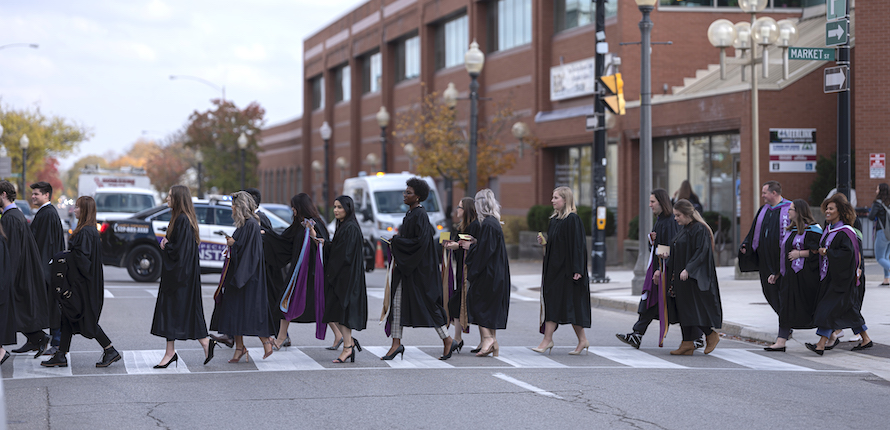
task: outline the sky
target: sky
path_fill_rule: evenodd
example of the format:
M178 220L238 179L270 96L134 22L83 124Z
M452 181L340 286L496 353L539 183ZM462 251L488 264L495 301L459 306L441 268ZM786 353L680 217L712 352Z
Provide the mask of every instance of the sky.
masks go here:
M221 91L211 86L224 87L226 98L242 108L255 100L266 109L266 126L283 123L302 115L302 70L303 40L367 0L179 0L130 0L36 1L0 0L0 46L15 43L38 43L39 49L14 47L0 50L0 102L4 109L40 109L44 114L63 117L92 131L91 139L82 143L76 153L59 161L64 170L85 155L102 155L112 151L122 155L139 138L160 140L185 126L191 112L211 109L211 99L221 97ZM213 84L186 79L170 80L171 75L195 76Z

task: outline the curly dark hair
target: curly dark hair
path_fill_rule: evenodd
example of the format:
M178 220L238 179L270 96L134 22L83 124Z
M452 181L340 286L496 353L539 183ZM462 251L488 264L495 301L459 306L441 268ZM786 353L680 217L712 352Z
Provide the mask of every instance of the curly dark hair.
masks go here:
M854 209L847 199L845 195L841 193L837 193L822 202L821 207L823 214L830 203L834 203L839 214L839 218L844 224L852 226L856 219L856 214Z
M417 177L413 177L406 181L406 185L414 190L414 194L417 196L420 202L424 201L429 197L430 189L429 185L422 179Z

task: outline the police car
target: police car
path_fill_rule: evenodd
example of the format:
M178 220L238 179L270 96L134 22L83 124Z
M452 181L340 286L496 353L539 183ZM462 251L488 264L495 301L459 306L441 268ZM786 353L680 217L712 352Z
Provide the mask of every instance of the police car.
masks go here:
M103 259L103 264L119 267L125 267L132 279L138 282L154 282L160 277L162 263L159 243L165 235L167 227L172 216L172 210L164 204L140 212L127 219L102 222L99 227ZM232 235L235 229L229 195L208 199L193 199L200 234L199 256L202 273L220 272L224 262L223 253L226 248L225 235ZM288 227L288 223L273 213L260 207L260 211L267 215L275 231L281 232Z

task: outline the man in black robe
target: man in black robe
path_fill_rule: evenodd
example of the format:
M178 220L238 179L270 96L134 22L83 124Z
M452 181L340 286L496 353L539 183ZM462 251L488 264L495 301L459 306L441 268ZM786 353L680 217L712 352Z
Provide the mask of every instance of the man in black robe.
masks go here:
M48 293L49 301L48 305L49 309L50 329L52 338L50 346L43 355L53 355L58 349L61 337L60 324L60 311L49 285L51 279L49 262L55 254L64 251L65 245L61 221L57 210L51 203L53 188L48 182L41 181L30 185L32 206L39 208L31 223L30 228L40 253L40 261L44 269L44 278Z
M748 234L739 249L739 267L742 272L758 271L764 296L771 307L778 315L780 306L778 285L768 283L770 275L779 275L781 268L780 263L782 259L780 246L783 239L788 233L787 228L791 222L788 216L788 209L792 206L791 201L784 199L781 194L781 185L775 181L768 181L763 185L761 194L765 204L758 210Z
M16 330L22 332L29 339L23 346L11 352L18 353L37 351L35 358L43 354L51 338L42 330L49 327L49 301L47 288L44 282L44 269L40 263L40 256L35 242L24 215L15 203L17 193L10 182L3 179L0 183L0 206L4 212L0 220L7 238L8 249L10 253L9 266L15 268L15 272L8 275L14 278L14 302L16 317Z

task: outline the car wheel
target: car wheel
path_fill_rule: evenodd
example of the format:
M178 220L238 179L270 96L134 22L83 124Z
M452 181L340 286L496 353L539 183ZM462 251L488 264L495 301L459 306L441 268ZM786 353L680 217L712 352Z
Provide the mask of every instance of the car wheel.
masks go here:
M128 272L132 279L138 282L156 282L160 276L162 266L161 255L157 247L153 247L149 245L143 244L135 247L128 255L126 259L126 267Z

